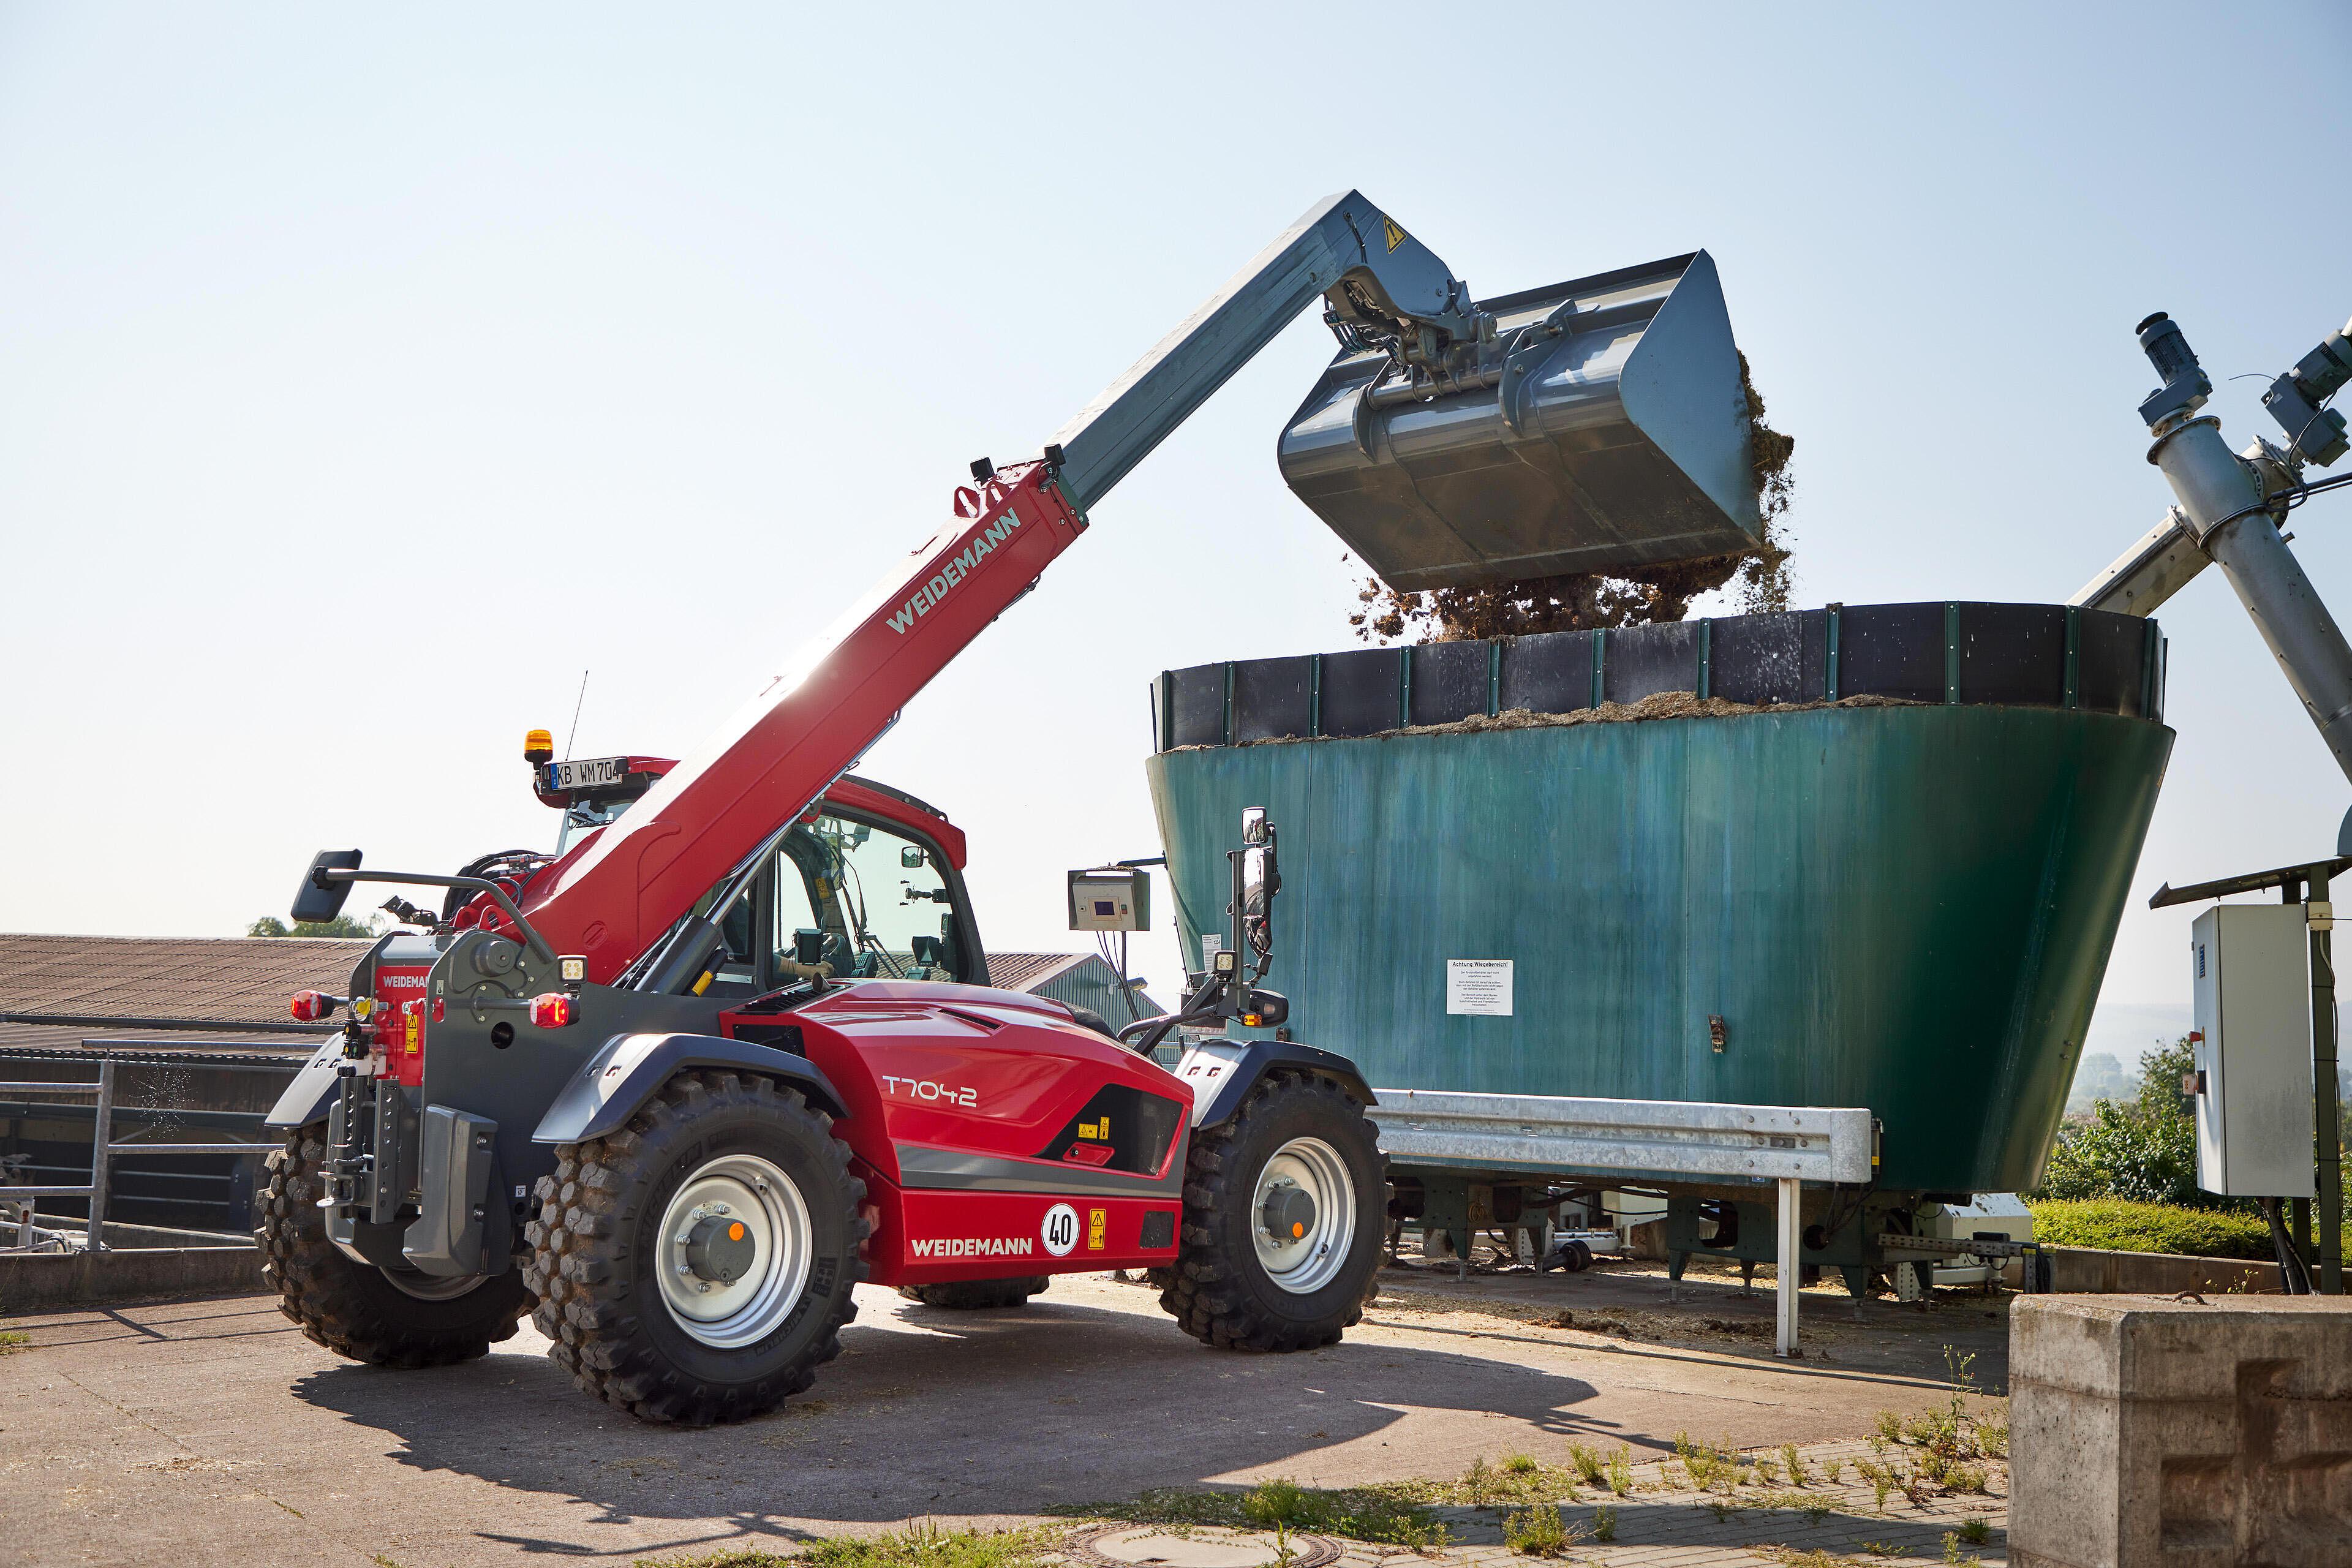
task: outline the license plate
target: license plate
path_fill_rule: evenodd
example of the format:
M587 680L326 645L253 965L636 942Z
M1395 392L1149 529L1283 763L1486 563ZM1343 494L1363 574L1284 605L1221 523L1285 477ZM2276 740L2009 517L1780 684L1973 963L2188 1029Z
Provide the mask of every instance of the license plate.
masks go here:
M626 776L626 758L601 758L554 762L547 764L551 788L561 792L620 784Z

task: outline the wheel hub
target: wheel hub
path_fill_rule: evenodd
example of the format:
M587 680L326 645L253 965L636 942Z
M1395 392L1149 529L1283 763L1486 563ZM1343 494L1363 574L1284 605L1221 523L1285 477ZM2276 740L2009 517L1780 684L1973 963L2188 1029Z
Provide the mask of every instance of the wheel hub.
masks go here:
M1252 1238L1259 1263L1276 1287L1293 1294L1308 1295L1329 1285L1344 1270L1356 1229L1356 1194L1349 1166L1336 1149L1324 1140L1306 1136L1286 1142L1269 1158L1254 1184L1251 1212L1256 1219Z
M756 1261L758 1250L748 1227L739 1219L712 1215L698 1222L689 1234L690 1238L684 1247L685 1259L694 1276L704 1281L727 1285L743 1277Z
M1261 1224L1265 1234L1277 1241L1301 1241L1316 1225L1317 1216L1315 1200L1309 1193L1286 1179L1276 1181L1261 1205Z
M723 1154L698 1166L680 1184L664 1208L655 1249L657 1292L672 1321L689 1336L714 1348L735 1349L756 1344L784 1324L806 1290L814 1262L814 1231L807 1205L795 1184L774 1163L755 1154Z

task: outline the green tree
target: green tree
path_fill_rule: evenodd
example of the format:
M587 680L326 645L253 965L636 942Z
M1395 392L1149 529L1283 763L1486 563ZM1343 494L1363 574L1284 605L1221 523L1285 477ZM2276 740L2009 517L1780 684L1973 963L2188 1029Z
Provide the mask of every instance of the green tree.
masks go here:
M2097 1099L2086 1121L2070 1124L2063 1131L2035 1198L2078 1200L2112 1198L2213 1210L2255 1212L2252 1200L2226 1198L2206 1192L2196 1184L2195 1097L2181 1092L2182 1079L2194 1070L2194 1047L2186 1037L2147 1058L2136 1097L2121 1102ZM2352 1143L2352 1093L2340 1100L2341 1143ZM2352 1210L2352 1161L2342 1166L2347 1208ZM2339 1083L2352 1090L2352 1078L2339 1071Z
M2203 1208L2226 1208L2244 1206L2203 1192L2197 1184L2193 1099L2181 1093L2181 1077L2193 1069L2193 1047L2185 1037L2146 1058L2137 1096L2121 1103L2103 1098L2095 1101L2088 1122L2067 1127L2053 1152L2038 1196L2059 1199L2119 1198Z
M367 923L339 913L328 921L299 921L290 928L276 917L261 917L248 926L246 934L250 937L266 938L299 937L307 938L373 938L378 933Z

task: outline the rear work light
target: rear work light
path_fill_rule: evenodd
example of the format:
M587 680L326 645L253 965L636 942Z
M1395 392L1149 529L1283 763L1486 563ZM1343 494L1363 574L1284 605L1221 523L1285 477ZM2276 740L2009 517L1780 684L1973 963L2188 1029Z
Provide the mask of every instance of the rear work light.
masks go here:
M290 998L289 1012L294 1019L304 1022L321 1021L331 1016L342 999L317 990L304 990L297 993Z
M544 1029L567 1026L573 1022L576 1013L574 999L568 994L561 993L547 993L532 997L529 1005L529 1020L532 1026Z

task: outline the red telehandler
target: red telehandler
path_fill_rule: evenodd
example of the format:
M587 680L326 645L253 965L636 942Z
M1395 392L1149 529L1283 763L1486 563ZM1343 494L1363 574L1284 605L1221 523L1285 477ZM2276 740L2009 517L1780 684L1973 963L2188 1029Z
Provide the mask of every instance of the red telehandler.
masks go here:
M279 1100L257 1237L284 1310L316 1342L356 1360L415 1366L480 1357L529 1311L579 1385L644 1419L697 1424L755 1416L812 1384L866 1279L961 1306L1019 1301L1059 1271L1145 1268L1186 1332L1220 1347L1283 1351L1328 1344L1359 1318L1382 1244L1387 1192L1364 1079L1346 1058L1286 1037L1196 1039L1168 1069L1151 1053L1179 1026L1279 1026L1287 1004L1264 988L1276 874L1272 825L1245 813L1226 946L1175 1013L1113 1035L1055 1002L993 989L961 878L963 836L928 805L847 773L912 698L1088 528L1087 509L1318 295L1348 364L1385 363L1356 382L1366 404L1404 412L1362 447L1370 479L1417 393L1500 386L1507 417L1519 376L1567 342L1571 302L1524 321L1481 309L1437 258L1357 193L1321 202L1049 444L1041 458L997 468L982 459L941 526L688 758L554 765L541 793L587 830L557 855L489 855L452 876L364 869L359 850L321 852L301 881L294 918L331 919L359 880L442 889L436 909L388 901L403 922L356 965L346 996L301 994L297 1017L346 1019ZM1592 406L1622 368L1577 363L1574 419L1550 429L1535 415L1465 437L1452 468L1543 466L1528 450L1603 446L1619 473L1666 441ZM1514 520L1423 512L1381 520L1424 573L1502 559L1475 543ZM1737 401L1737 364L1718 297L1697 322L1710 383ZM1746 430L1727 413L1708 429L1718 468L1738 465ZM1445 437L1422 434L1414 458L1425 464Z

